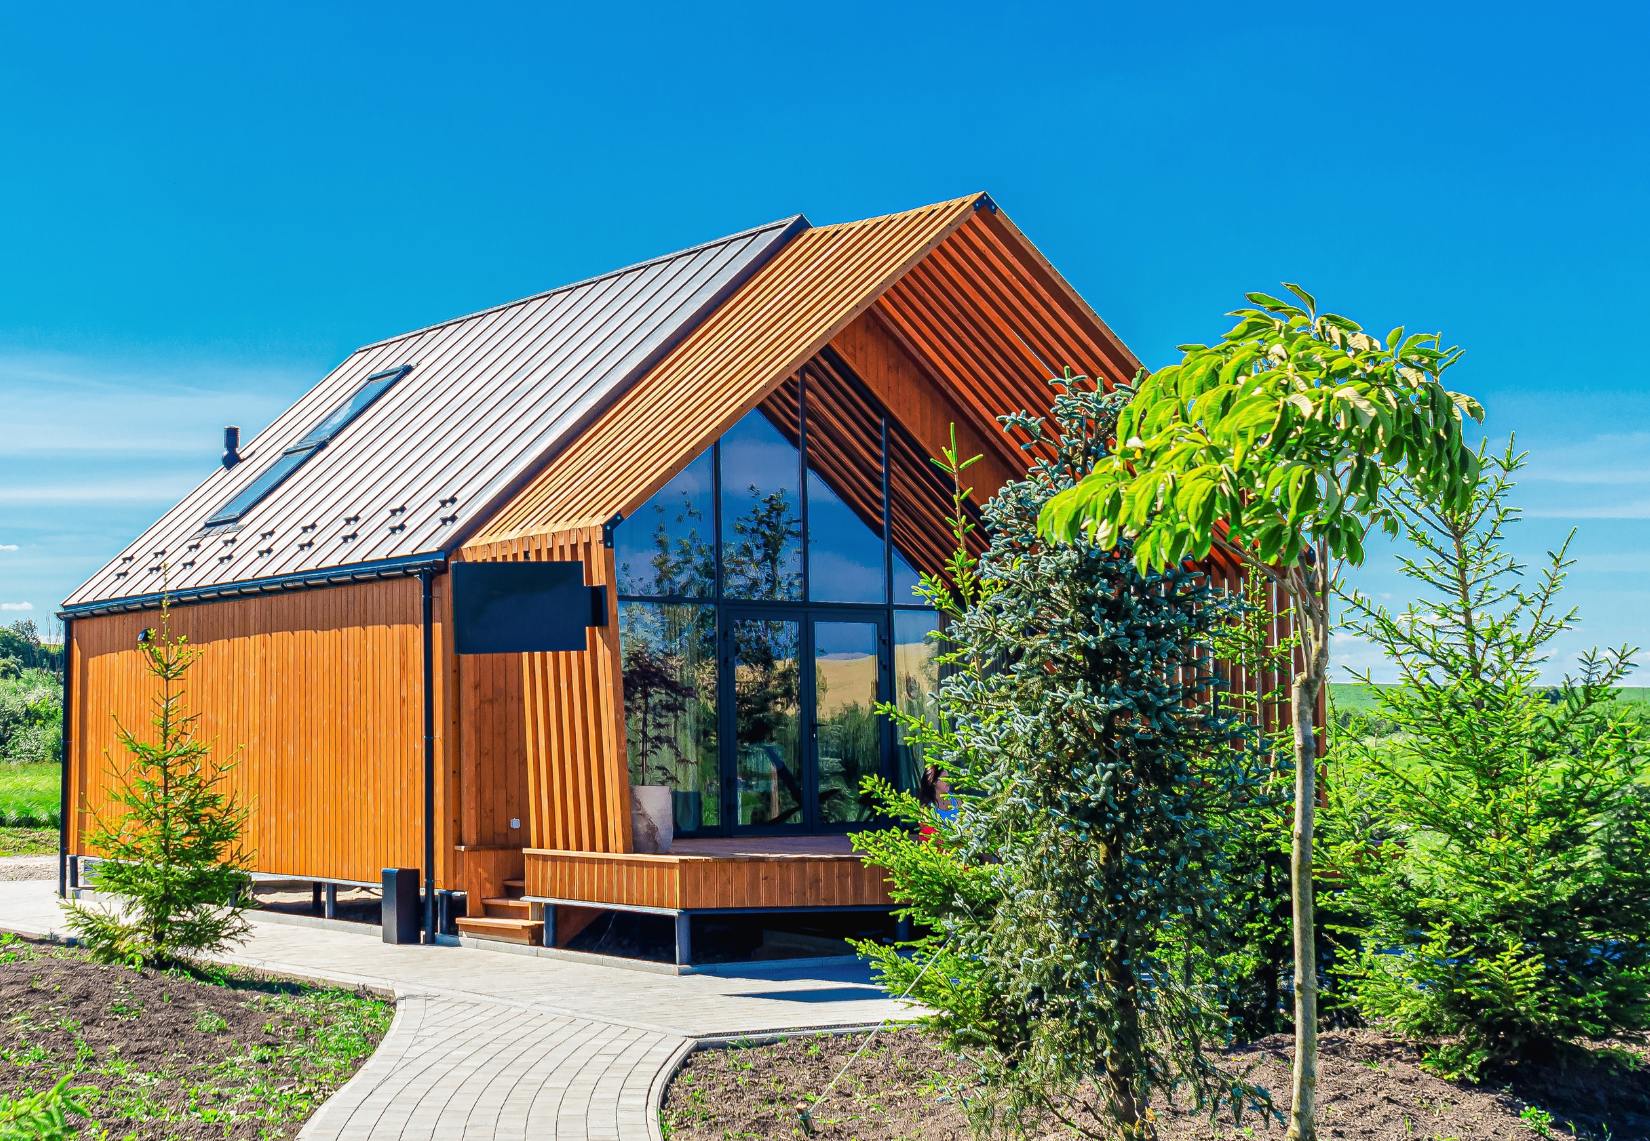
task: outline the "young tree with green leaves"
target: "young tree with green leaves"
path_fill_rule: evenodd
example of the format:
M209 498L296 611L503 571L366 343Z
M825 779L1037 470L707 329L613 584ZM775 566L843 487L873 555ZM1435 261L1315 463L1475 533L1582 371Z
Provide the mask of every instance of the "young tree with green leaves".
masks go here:
M1073 382L1056 393L1050 420L1026 414L1003 418L1041 456L1024 479L1005 486L982 510L988 546L976 562L964 461L952 446L943 463L957 484L952 523L957 548L943 576L924 576L923 592L948 620L938 638L945 667L930 718L883 706L950 783L953 815L883 785L874 786L888 810L920 830L856 834L855 845L889 873L896 897L926 931L913 948L863 947L894 994L909 991L929 1008L948 1047L977 1064L982 1087L968 1102L976 1122L1019 1133L1052 1116L1083 1136L1143 1141L1156 1135L1152 1105L1178 1094L1210 1113L1260 1104L1265 1099L1221 1064L1215 1050L1228 1042L1227 1024L1208 987L1178 960L1196 939L1216 929L1223 844L1210 825L1216 803L1242 794L1244 759L1231 745L1240 727L1211 701L1207 649L1225 610L1196 574L1178 567L1139 572L1126 557L1085 542L1046 544L1037 537L1038 513L1057 492L1075 486L1104 456L1121 399Z
M1459 510L1469 499L1476 472L1475 454L1463 439L1463 421L1483 415L1475 400L1444 388L1443 376L1462 354L1435 334L1409 334L1397 327L1383 341L1342 315L1321 312L1305 289L1287 285L1297 304L1261 293L1247 295L1253 307L1234 311L1237 322L1216 345L1182 345L1182 360L1140 378L1117 423L1117 445L1078 486L1061 493L1042 511L1041 533L1055 543L1083 540L1108 550L1127 542L1142 573L1204 559L1218 542L1279 586L1296 616L1303 652L1290 686L1296 777L1291 856L1296 1051L1289 1137L1294 1141L1316 1141L1317 962L1313 897L1313 827L1317 798L1315 713L1327 674L1330 626L1329 602L1343 566L1360 564L1371 527L1397 532L1385 476L1401 472L1424 500Z
M1613 700L1635 656L1629 648L1583 654L1576 674L1557 685L1541 684L1557 637L1575 625L1576 612L1560 605L1568 542L1537 572L1528 572L1504 547L1506 529L1519 515L1506 499L1524 458L1510 446L1499 455L1485 455L1473 494L1460 506L1439 507L1401 480L1393 485L1411 551L1401 564L1418 597L1397 613L1362 595L1350 598L1348 627L1377 647L1398 671L1398 684L1376 686L1376 714L1393 732L1379 737L1350 735L1338 740L1324 828L1334 896L1354 938L1341 951L1342 970L1356 1007L1368 1018L1422 1044L1427 1065L1448 1077L1476 1078L1483 1067L1549 1061L1569 1042L1641 1033L1650 1027L1650 735Z
M152 720L153 740L143 740L116 719L118 737L129 758L125 766L114 765L121 813L111 821L99 815L88 839L100 857L89 874L89 886L112 901L108 907L66 903L68 926L93 953L107 960L143 965L177 963L243 938L247 928L243 907L250 885L250 856L240 844L249 812L226 785L232 765L213 761L208 744L194 737L198 715L186 712L184 680L201 652L170 630L170 606L163 602L157 626L146 631L138 646L145 668L159 684Z

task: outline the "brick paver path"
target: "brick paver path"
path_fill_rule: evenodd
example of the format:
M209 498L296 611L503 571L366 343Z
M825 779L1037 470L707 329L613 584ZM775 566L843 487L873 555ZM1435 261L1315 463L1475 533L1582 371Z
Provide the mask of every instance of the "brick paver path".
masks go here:
M655 1075L681 1050L687 1039L591 1020L434 995L415 995L400 1000L393 1032L348 1086L323 1106L301 1134L306 1138L495 1138L514 1141L545 1137L617 1141L650 1137L649 1087Z
M658 1141L657 1110L666 1072L696 1039L873 1024L900 1012L857 968L756 969L750 973L676 976L467 948L386 945L366 934L292 925L254 918L250 940L222 961L319 981L379 987L397 994L396 1019L381 1046L346 1087L324 1105L300 1134L307 1139L424 1141L531 1137L548 1141ZM63 932L53 881L0 882L0 929L38 936Z

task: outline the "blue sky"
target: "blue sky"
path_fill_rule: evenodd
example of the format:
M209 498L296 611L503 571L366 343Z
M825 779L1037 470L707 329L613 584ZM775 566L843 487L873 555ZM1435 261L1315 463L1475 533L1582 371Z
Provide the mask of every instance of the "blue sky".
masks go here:
M1329 306L1378 327L1438 328L1469 349L1453 380L1487 404L1492 435L1515 431L1532 453L1519 546L1533 557L1579 525L1571 599L1583 609L1583 630L1566 644L1650 642L1650 366L1631 347L1650 310L1650 164L1640 52L1650 33L1643 8L1591 6L1586 20L1522 18L1505 6L1081 5L1020 12L999 5L507 6L479 11L415 4L330 6L7 6L0 14L0 156L0 618L40 617L214 463L224 422L254 431L356 345L800 210L819 223L884 212L986 188L1149 365L1165 363L1176 343L1215 336L1241 291L1301 280ZM1382 560L1359 580L1378 595L1403 592ZM1366 648L1343 642L1342 661L1367 660Z

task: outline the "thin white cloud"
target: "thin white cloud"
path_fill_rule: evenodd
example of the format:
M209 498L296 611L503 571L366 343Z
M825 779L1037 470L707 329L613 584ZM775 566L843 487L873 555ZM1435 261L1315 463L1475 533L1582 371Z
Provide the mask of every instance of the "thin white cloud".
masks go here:
M1650 519L1650 496L1639 496L1619 500L1587 503L1569 502L1552 506L1526 508L1523 513L1529 518L1562 519L1641 520Z
M1331 666L1329 680L1333 682L1354 682L1367 672L1377 683L1394 681L1397 676L1397 669L1381 648L1356 635L1336 632L1331 639Z
M1584 554L1577 557L1575 571L1580 572L1605 573L1628 573L1643 574L1650 557L1643 553L1627 552Z
M0 553L17 552L20 548L18 544L0 544Z
M1642 465L1642 457L1650 446L1650 432L1637 431L1624 433L1602 433L1568 444L1563 449L1551 448L1533 453L1528 464L1519 474L1520 482L1537 484L1552 483L1568 485L1635 486L1650 488L1650 473Z
M163 476L48 479L37 484L0 484L0 506L30 506L120 504L145 503L166 504L177 500L208 474L210 469L201 468Z
M32 611L34 608L32 603L27 601L20 601L18 602L0 602L0 611L9 612L23 612Z
M7 456L98 456L213 455L221 446L220 427L233 422L251 432L269 421L321 375L298 369L198 361L134 365L123 359L0 349L0 410L8 423Z

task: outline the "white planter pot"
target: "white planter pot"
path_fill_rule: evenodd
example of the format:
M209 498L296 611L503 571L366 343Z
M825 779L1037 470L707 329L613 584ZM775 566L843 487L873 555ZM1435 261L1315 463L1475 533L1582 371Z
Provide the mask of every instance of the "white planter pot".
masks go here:
M632 786L631 813L634 852L664 854L671 850L674 834L671 789L663 785Z

